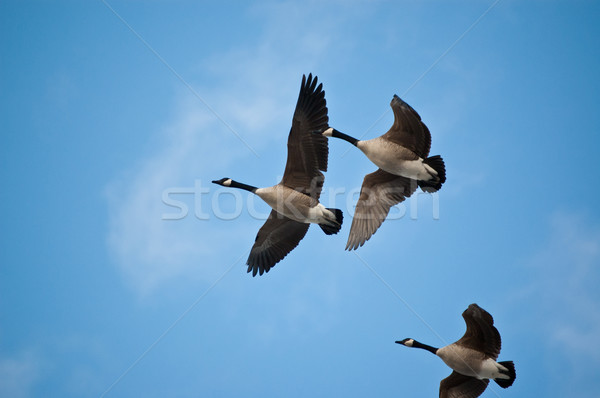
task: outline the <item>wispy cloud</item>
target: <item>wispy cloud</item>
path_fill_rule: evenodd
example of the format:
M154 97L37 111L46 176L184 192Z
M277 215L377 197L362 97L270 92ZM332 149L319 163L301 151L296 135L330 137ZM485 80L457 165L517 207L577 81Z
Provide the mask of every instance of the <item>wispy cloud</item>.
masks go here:
M546 388L553 390L559 395L596 396L583 381L593 378L600 363L600 347L597 342L600 331L600 293L597 287L600 282L600 225L578 213L568 212L558 212L550 217L548 235L544 242L525 263L529 266L522 270L523 286L513 292L513 303L515 314L519 320L515 324L525 340L533 338L530 342L537 346L530 352L524 350L521 354L523 360L527 357L539 364L542 377L551 380Z
M109 227L108 244L115 260L128 280L139 292L146 294L166 280L191 274L201 278L209 278L216 275L217 270L210 266L210 260L205 257L221 247L227 231L215 229L207 230L207 221L199 219L195 214L203 208L202 195L190 194L189 189L196 189L195 185L199 184L204 188L210 185L210 175L217 176L214 164L227 165L225 150L219 150L220 144L218 135L206 134L218 128L218 123L202 112L185 112L170 126L163 131L165 146L148 158L140 161L132 171L116 178L106 189L109 207ZM164 191L172 188L176 193L178 187L188 189L187 194L176 197L188 206L188 215L182 220L166 220L164 215L174 213L163 201ZM230 144L235 140L228 137Z
M600 334L600 308L598 304L600 297L597 287L600 282L600 226L588 222L582 216L559 213L553 216L551 222L552 233L548 245L533 257L533 265L541 272L537 273L539 280L539 297L543 299L545 307L549 309L547 316L547 327L552 331L549 335L553 344L566 355L578 358L585 357L589 360L593 360L596 364L600 363L600 347L597 343L597 338Z
M226 249L226 243L240 234L253 235L256 231L254 225L251 233L242 227L232 230L214 222L208 229L207 222L189 216L185 220L173 221L162 220L162 215L170 210L162 201L163 191L171 187L191 187L199 178L204 186L210 186L210 180L228 175L232 168L240 169L245 162L257 162L256 157L224 130L223 126L192 97L183 88L181 98L173 102L179 109L173 119L156 132L162 145L149 157L137 160L130 170L115 178L106 189L109 208L109 223L108 244L115 261L129 282L142 294L148 293L165 281L180 277L212 278L217 272L211 264L217 260L219 251ZM217 54L212 54L199 61L200 69L198 75L211 75L209 87L197 87L193 83L197 76L185 76L209 104L259 152L273 139L273 130L287 135L302 72L306 73L327 48L327 34L305 28L312 26L316 29L321 21L310 17L307 12L283 13L292 17L284 23L279 18L280 13L272 10L262 10L266 16L263 35L250 47L229 49ZM276 174L281 174L284 165L277 165ZM290 3L273 7L297 7ZM297 35L301 26L307 34ZM276 140L286 142L278 134ZM267 184L276 182L270 177ZM271 161L265 157L261 161Z
M38 379L40 375L40 362L36 355L31 351L24 351L13 357L0 358L0 396L7 397L22 398L32 396L32 389L34 384Z

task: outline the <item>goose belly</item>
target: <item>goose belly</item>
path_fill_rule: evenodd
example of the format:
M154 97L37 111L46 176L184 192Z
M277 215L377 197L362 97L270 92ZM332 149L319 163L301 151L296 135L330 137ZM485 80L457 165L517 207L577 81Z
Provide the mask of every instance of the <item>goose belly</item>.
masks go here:
M464 375L474 377L480 379L484 379L507 378L499 371L505 368L490 358L486 358L484 354L475 350L459 346L450 345L439 349L436 354L451 368L455 371Z
M418 180L430 180L431 174L427 165L423 163L423 159L419 157L410 150L399 145L388 141L377 139L365 141L363 145L358 146L372 162L381 169L392 174Z
M427 165L423 163L422 159L414 160L383 159L377 159L375 160L371 159L378 167L387 172L396 175L421 181L429 181L432 177Z
M482 363L486 361L484 354L474 350L463 347L450 345L439 349L436 354L453 370L464 375L479 378L481 373Z
M285 186L278 185L273 187L257 189L256 194L268 204L273 210L286 217L299 222L307 223L316 221L311 221L315 216L314 205L319 203L308 196Z
M431 179L431 174L428 169L426 164L423 163L422 158L417 160L407 161L400 161L395 170L394 174L413 179L422 181L426 181Z

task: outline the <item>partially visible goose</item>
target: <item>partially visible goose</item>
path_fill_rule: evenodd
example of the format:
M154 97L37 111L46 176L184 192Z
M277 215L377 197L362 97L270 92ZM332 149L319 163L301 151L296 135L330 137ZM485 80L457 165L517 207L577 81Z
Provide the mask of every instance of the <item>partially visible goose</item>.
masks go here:
M480 396L486 388L491 378L501 387L506 388L512 385L516 377L515 369L513 361L495 362L501 350L501 340L499 332L493 325L493 319L491 315L476 304L471 304L462 314L467 326L464 336L456 342L441 348L435 348L421 343L411 338L395 342L406 346L424 349L440 357L453 371L451 375L441 381L439 393L440 398L474 398Z
M387 216L391 207L412 195L418 186L425 192L434 192L440 189L446 178L444 161L439 155L428 157L431 144L431 134L415 110L395 94L390 105L394 114L394 123L387 133L377 138L362 141L331 128L324 130L323 135L342 139L348 141L362 151L379 169L364 178L346 247L347 250L354 250L361 246L376 232Z
M227 187L240 188L254 193L273 208L265 224L259 230L247 261L248 272L252 271L253 276L267 272L297 246L308 230L310 223L317 223L327 235L339 233L343 219L342 210L326 208L318 201L325 178L321 172L327 170L328 156L328 144L326 138L318 134L328 127L328 111L322 84L317 85L317 77L309 74L308 79L303 75L301 87L288 139L288 157L283 177L280 183L272 187L260 188L237 182L227 177L211 182Z

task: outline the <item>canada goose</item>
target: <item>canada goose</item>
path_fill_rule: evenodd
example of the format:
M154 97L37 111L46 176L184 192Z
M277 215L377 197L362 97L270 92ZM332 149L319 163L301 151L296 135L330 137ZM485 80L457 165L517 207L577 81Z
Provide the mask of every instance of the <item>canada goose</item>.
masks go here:
M446 178L444 161L439 155L428 157L431 144L431 136L427 126L422 122L418 113L409 105L395 94L390 104L394 114L394 123L387 133L377 138L362 141L342 133L330 127L324 131L323 135L346 140L361 150L380 169L365 176L355 211L346 250L354 250L361 246L376 232L387 216L391 207L413 194L418 186L425 192L434 192L440 189Z
M493 325L493 319L491 315L476 304L471 304L462 314L468 328L463 337L454 343L441 348L435 348L421 343L411 338L395 342L410 347L425 349L440 357L453 371L451 375L441 381L439 393L440 398L474 398L480 396L486 388L491 378L501 387L506 388L512 385L516 377L515 369L513 361L495 362L501 350L501 340L499 332Z
M297 246L308 230L310 222L318 224L327 235L339 233L343 219L342 210L327 208L318 202L325 176L320 172L327 170L328 156L328 140L320 134L328 125L328 111L322 84L317 85L317 77L309 73L308 80L304 74L288 140L288 153L286 166L281 182L273 187L260 188L240 183L228 178L212 181L215 184L247 190L255 194L265 201L273 209L264 225L259 230L247 261L248 272L252 271L253 276L267 272Z

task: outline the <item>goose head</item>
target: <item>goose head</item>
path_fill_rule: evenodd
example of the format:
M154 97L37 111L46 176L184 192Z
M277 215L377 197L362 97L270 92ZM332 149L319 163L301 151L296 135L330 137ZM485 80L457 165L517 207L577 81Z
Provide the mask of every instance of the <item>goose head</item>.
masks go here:
M227 177L226 177L219 180L213 180L212 183L227 187L231 186L232 183L232 179Z
M400 341L396 341L395 343L404 345L408 347L413 347L415 340L411 338L406 338Z
M322 135L328 137L332 137L333 135L333 133L334 129L330 127L331 128L329 128L322 132Z

